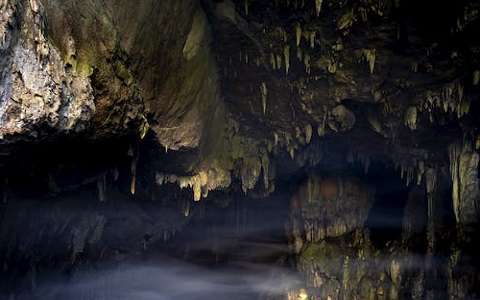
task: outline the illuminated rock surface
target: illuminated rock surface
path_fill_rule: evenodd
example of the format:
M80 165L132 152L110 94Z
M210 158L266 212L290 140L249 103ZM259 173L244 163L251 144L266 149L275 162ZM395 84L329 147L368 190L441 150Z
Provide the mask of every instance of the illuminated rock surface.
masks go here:
M225 268L229 274L239 270L231 264L248 265L241 276L231 276L215 295L216 281L201 293L207 297L292 299L479 299L478 229L480 209L479 164L480 138L480 5L479 1L334 0L103 0L0 0L0 299L38 299L71 298L77 287L57 283L68 279L89 285L105 279L111 270L114 284L121 285L124 280L114 269L144 258L154 269L130 268L138 276L154 277L157 257L175 257L173 265ZM187 289L181 297L170 291L145 291L157 282L148 280L139 293L96 294L84 297L114 299L193 299L198 289ZM264 273L272 273L273 284L252 275L259 264ZM44 294L53 281L63 294ZM209 286L209 280L201 281L179 274L179 278ZM242 296L240 282L245 282L249 292ZM99 269L98 280L84 279ZM278 283L282 288L271 290Z

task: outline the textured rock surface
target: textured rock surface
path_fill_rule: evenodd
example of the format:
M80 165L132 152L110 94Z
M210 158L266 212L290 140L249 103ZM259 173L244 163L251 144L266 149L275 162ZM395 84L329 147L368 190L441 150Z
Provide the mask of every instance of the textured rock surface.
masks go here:
M66 267L79 252L96 257L98 249L89 250L88 243L117 249L98 236L116 219L100 213L96 207L76 216L62 210L63 219L48 212L31 239L20 239L34 231L21 221L36 213L21 205L40 198L46 209L66 205L56 203L86 189L101 207L122 198L127 210L138 211L138 218L131 218L133 251L143 251L137 242L153 233L156 238L189 220L194 200L229 206L233 194L270 200L278 188L290 199L288 236L299 270L306 275L308 286L292 292L291 297L308 297L358 299L434 298L447 294L453 299L476 298L480 264L475 258L478 226L480 125L480 3L472 0L453 1L353 0L139 0L0 0L0 218L3 261L10 261L12 252L22 263L36 265L32 248L42 247L42 242L62 241L59 258ZM162 207L175 226L169 228L137 207L163 198ZM396 228L374 228L370 221L381 209L394 211L385 221L399 220ZM47 264L53 264L48 249L37 255ZM237 213L234 220L248 219L248 214ZM14 215L18 211L26 211L25 217Z
M425 290L423 273L421 260L417 257L405 255L399 247L392 246L384 251L380 251L373 246L366 235L361 232L357 232L339 239L309 244L300 254L299 267L306 277L308 288L313 299L423 299Z
M306 241L311 242L320 241L326 238L337 237L348 233L360 228L363 228L372 204L374 196L374 190L357 180L350 178L321 178L311 175L292 198L292 214L299 217L292 220L292 226L296 228L302 228ZM303 238L297 236L296 239Z

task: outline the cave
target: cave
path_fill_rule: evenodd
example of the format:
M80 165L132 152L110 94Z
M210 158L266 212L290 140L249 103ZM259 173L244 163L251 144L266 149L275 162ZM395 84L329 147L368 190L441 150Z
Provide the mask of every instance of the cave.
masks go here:
M476 0L443 1L365 0L0 0L0 300L195 300L220 299L243 300L383 300L480 299L480 59L480 2Z

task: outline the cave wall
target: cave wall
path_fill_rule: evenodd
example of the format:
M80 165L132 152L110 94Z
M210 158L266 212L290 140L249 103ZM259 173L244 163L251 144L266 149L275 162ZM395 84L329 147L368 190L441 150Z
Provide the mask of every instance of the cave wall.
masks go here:
M312 0L232 0L102 1L4 0L0 2L0 166L2 260L29 262L34 257L48 265L55 258L67 270L79 252L97 258L101 248L112 248L109 241L98 242L96 235L114 217L99 212L119 201L129 223L137 224L128 230L123 222L116 230L134 231L129 252L142 251L145 234L158 237L181 229L177 225L190 222L189 210L193 202L215 202L222 207L231 205L231 194L272 202L278 190L292 198L286 232L298 272L305 275L306 287L291 292L291 297L313 297L339 299L433 299L447 294L450 299L475 298L477 280L476 243L480 196L478 171L480 142L479 123L480 72L479 3L467 0L448 3L377 0L348 1ZM395 213L396 230L379 234L371 220L385 206ZM21 225L38 211L45 212L38 233ZM56 257L43 244L64 237ZM150 209L168 216L171 227L144 212ZM72 206L79 210L88 206L84 214L71 216L66 207ZM57 219L49 208L57 206L63 218ZM70 193L81 192L85 195L72 201ZM26 245L17 236L30 236ZM20 277L30 273L32 269L28 265ZM46 251L30 254L37 246Z

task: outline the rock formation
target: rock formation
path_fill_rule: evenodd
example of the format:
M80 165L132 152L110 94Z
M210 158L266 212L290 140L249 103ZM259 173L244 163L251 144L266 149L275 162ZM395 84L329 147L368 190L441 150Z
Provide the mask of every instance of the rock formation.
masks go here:
M0 0L0 267L0 299L25 293L25 283L50 272L73 272L80 265L133 255L159 243L177 245L173 238L191 224L210 227L207 216L213 211L228 219L233 209L236 230L249 219L245 206L238 201L279 201L288 255L294 269L303 276L304 284L284 292L291 299L471 299L480 298L477 253L480 196L479 177L480 125L480 2L472 0L443 2L394 0L136 0Z

